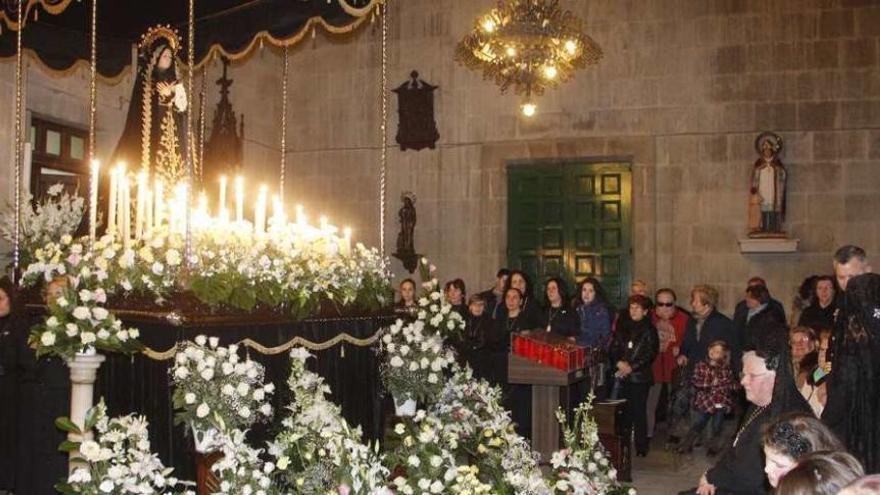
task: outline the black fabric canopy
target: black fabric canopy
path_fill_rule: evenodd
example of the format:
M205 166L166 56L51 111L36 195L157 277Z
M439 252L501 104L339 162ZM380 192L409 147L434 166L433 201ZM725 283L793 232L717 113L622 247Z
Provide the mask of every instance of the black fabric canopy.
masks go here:
M347 33L359 26L380 2L376 0L195 0L195 58L197 67L216 53L234 59L242 57L263 41L279 46L294 44L318 26L331 33ZM182 41L181 60L187 62L186 48L188 0L97 0L97 71L105 78L117 78L131 62L131 47L148 28L159 24L170 25L177 29ZM92 0L23 0L25 13L24 18L23 46L45 65L54 71L67 71L79 61L88 63L90 56L90 35ZM4 27L0 40L0 57L10 57L16 54L17 0L0 0L0 26Z

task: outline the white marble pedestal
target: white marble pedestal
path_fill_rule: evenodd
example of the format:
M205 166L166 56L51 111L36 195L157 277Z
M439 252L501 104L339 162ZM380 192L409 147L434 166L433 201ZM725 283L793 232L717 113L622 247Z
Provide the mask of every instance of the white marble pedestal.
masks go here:
M76 354L73 359L66 360L70 371L71 388L70 415L70 420L83 431L87 412L94 406L94 386L97 371L102 363L106 360L106 357L93 351ZM71 441L80 442L93 438L92 431L86 431L81 435L69 433L67 438ZM71 471L76 467L79 451L71 451L70 456L70 462L69 466Z

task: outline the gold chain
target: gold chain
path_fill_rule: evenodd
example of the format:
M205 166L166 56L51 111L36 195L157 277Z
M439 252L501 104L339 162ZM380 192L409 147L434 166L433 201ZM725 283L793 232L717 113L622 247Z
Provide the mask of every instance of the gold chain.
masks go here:
M382 17L381 36L381 83L380 87L381 95L381 118L380 131L381 139L380 164L379 183L380 195L379 200L380 204L379 221L380 235L379 244L380 254L383 258L385 254L385 241L386 191L387 155L387 71L388 62L387 49L388 25L388 4L391 0L386 0L380 3L380 9Z
M236 345L244 346L265 355L276 355L287 352L291 349L298 346L314 351L322 351L343 343L354 345L358 347L367 347L373 345L379 338L381 331L377 331L372 336L364 338L357 338L345 333L341 333L333 338L323 342L313 342L298 336L283 344L273 347L267 347L249 338L239 341ZM141 353L151 360L162 361L173 359L178 350L178 343L164 351L156 351L146 346Z
M735 438L733 443L733 447L736 447L739 439L742 434L757 417L765 411L766 406L761 406L754 411L743 425L741 429L738 432Z
M17 11L17 19L19 26L16 36L16 72L14 142L15 210L15 221L13 263L13 281L17 283L17 273L20 266L21 202L22 187L21 140L22 126L21 122L22 114L22 36L25 23L22 17L24 0L18 0Z
M95 159L96 139L96 79L97 75L96 66L96 27L97 5L98 0L92 0L91 23L91 46L90 63L89 114L89 136L88 151L89 163ZM90 191L91 195L95 192Z
M282 90L281 143L280 183L279 186L279 197L283 203L285 191L286 159L286 146L287 124L288 88L288 72L289 66L288 51L288 47L286 44L283 48Z

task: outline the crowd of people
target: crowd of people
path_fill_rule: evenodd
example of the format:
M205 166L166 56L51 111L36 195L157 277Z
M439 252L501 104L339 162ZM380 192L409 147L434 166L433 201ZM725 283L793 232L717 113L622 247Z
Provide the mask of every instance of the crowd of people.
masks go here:
M445 298L468 321L465 332L456 343L460 356L481 376L502 387L520 432L529 434L530 403L524 386L507 385L507 363L512 335L519 332L554 332L588 349L587 381L581 382L574 395L579 402L591 391L601 400L626 399L626 422L632 427L636 456L648 456L657 421L666 421L668 448L685 455L701 443L715 463L687 494L709 495L766 493L771 487L777 494L874 494L880 482L872 473L880 473L880 402L880 275L872 273L864 249L850 245L838 249L831 264L833 275L808 276L794 298L787 317L784 305L772 297L766 282L758 276L749 280L731 319L720 312L718 291L710 285L697 285L690 290L689 311L680 306L675 290L663 287L651 294L645 281L634 281L625 307L617 310L604 292L601 281L592 277L581 280L572 296L562 278L545 280L542 293L536 296L527 274L518 270L499 269L493 288L469 295L461 278L445 283ZM397 310L403 313L416 312L416 283L408 278L401 283ZM734 435L725 434L725 423L734 424Z

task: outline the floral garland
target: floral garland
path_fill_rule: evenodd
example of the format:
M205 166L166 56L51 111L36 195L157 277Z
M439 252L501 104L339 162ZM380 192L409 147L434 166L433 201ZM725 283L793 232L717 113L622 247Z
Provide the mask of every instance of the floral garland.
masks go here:
M183 236L160 228L151 231L142 239L126 247L114 236L102 236L89 249L87 237L75 239L66 234L33 250L30 263L23 274L22 285L31 287L44 284L50 289L47 304L53 320L48 319L32 329L30 341L41 355L69 357L92 348L112 352L134 352L140 349L136 332L122 328L111 314L105 315L108 296L127 297L134 294L150 296L161 306L178 288L191 290L200 301L211 306L223 306L250 312L258 306L282 311L297 319L314 313L323 298L341 305L372 309L383 306L389 301L390 279L386 261L376 251L359 244L342 254L326 235L310 238L299 236L288 230L275 229L265 236L254 236L244 229L207 229L194 236L194 253L189 262L200 269L184 273ZM92 316L87 325L79 325L85 310L80 308L88 308ZM82 327L75 335L67 323L74 323ZM179 280L186 280L186 286L181 288ZM53 297L62 291L63 298Z

